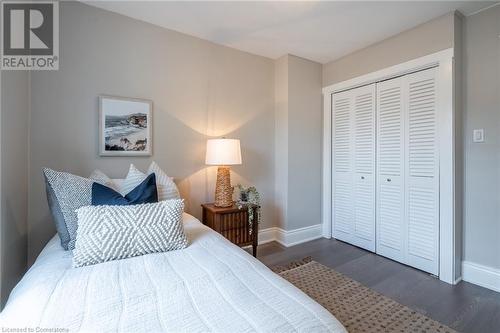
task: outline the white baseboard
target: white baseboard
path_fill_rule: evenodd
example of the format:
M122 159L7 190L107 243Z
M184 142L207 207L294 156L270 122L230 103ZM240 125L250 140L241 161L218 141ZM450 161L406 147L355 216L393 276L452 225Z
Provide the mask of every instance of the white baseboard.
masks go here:
M268 228L260 230L259 229L258 238L258 243L259 245L268 243L276 240L276 229L279 229L275 227L270 227L272 228Z
M288 247L309 241L323 237L322 223L315 225L296 229L288 231L277 227L273 227L265 229L259 231L259 244L264 244L273 241L275 241L286 247Z
M462 280L499 292L500 292L500 270L490 267L466 261L462 261Z

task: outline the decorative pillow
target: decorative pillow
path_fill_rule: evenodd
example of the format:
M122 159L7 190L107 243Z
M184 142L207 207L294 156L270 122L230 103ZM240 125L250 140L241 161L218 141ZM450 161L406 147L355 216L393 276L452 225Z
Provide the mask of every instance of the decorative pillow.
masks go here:
M92 186L92 206L103 205L130 205L159 202L158 201L156 178L155 174L148 175L145 180L125 196L123 196L119 193L111 188L96 182Z
M44 167L43 171L45 176L47 197L49 205L61 242L62 247L66 250L70 250L74 248L74 244L76 239L77 223L77 216L75 210L83 206L91 205L92 191L92 185L94 181L68 173L55 171Z
M158 191L158 200L160 201L172 199L180 199L180 197L178 189L171 177L170 177L153 161L150 165L148 169L147 175L136 168L135 165L131 164L126 178L122 184L119 192L124 196L130 192L134 188L144 180L149 174L156 173L156 180Z
M118 191L118 187L112 179L110 178L100 170L97 169L93 171L89 177L89 179L93 180L96 182L106 186L113 189L113 190Z
M61 244L64 249L67 250L67 246L70 240L70 236L65 221L62 211L54 191L48 180L44 174L45 183L46 187L46 193L49 209L53 217L54 222L58 233L60 238Z
M122 179L113 178L115 179L112 179L112 180L116 186L117 187L117 191L120 192L121 192L121 189L124 181L123 177Z
M178 189L172 178L167 175L157 164L153 161L148 169L148 174L156 174L156 180L158 191L158 200L160 201L172 199L180 199L180 197Z
M147 175L142 172L136 168L133 164L130 164L129 170L127 175L122 184L122 185L120 189L120 193L124 196L125 196L136 187L146 179Z
M122 259L151 253L171 251L185 248L188 243L182 224L183 200L169 200L156 203L127 206L91 206L83 207L77 210L79 227L75 249L73 253L73 266L78 267L95 264L118 259Z

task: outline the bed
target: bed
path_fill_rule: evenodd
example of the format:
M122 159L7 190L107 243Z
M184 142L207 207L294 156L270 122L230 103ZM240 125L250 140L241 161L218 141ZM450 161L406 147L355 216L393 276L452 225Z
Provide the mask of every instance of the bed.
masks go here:
M11 293L7 304L0 316L1 327L35 327L90 332L121 331L126 332L253 332L347 332L338 320L325 309L294 286L269 270L266 266L188 214L183 214L183 222L190 246L183 250L153 254L78 268L72 268L71 252L63 250L57 235L48 243L34 264Z

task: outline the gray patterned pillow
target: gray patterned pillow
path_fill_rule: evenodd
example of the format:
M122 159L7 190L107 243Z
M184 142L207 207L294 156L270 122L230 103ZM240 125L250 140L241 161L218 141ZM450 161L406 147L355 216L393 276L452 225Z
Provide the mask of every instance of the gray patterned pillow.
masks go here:
M77 216L75 210L83 206L91 205L92 199L92 187L93 181L89 179L81 177L68 173L55 171L51 169L45 168L43 170L46 181L47 191L49 206L55 222L58 233L61 239L61 245L66 250L70 250L74 249L77 230Z
M183 200L168 200L155 203L127 206L92 206L82 207L77 210L78 220L78 231L75 249L73 253L73 266L78 267L95 264L118 259L122 259L151 253L171 251L185 248L188 243L182 224L182 215L184 207Z

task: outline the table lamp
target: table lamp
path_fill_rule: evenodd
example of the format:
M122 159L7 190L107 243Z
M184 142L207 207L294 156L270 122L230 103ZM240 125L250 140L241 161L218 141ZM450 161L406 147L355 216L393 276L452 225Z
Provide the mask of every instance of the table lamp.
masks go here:
M233 188L231 187L230 176L230 165L237 165L242 164L240 145L240 141L236 139L230 139L223 138L219 139L211 139L207 140L206 153L206 165L218 165L215 195L215 206L220 207L229 207L233 205L232 194L233 196Z

